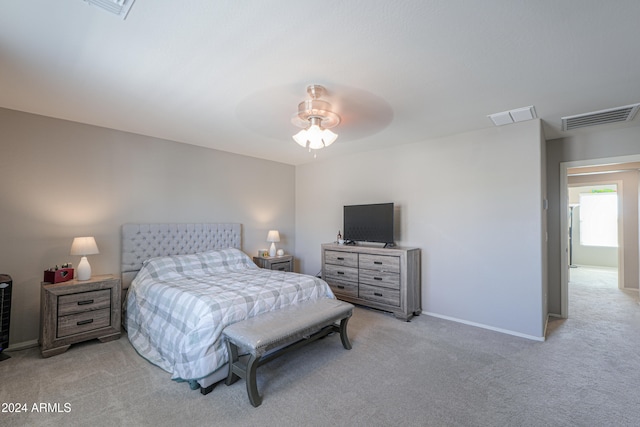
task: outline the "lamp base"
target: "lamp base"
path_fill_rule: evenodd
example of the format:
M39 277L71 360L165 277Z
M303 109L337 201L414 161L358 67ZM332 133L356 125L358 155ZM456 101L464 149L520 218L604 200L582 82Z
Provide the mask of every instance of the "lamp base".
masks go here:
M85 281L90 279L91 277L91 268L86 256L82 256L80 262L77 267L76 271L77 275L76 279L79 281Z
M276 256L276 247L274 242L272 242L269 251L269 256L273 257Z

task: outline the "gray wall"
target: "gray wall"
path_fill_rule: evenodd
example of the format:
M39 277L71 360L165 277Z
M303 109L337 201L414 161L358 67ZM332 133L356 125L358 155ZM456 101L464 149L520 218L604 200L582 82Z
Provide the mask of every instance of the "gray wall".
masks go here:
M547 141L547 187L549 200L548 221L549 242L548 249L549 268L548 275L549 288L548 309L551 314L561 315L561 269L566 267L561 266L561 236L563 232L560 228L560 168L561 162L584 161L624 156L635 156L640 155L640 125L617 128L602 126L604 130L581 134L577 136ZM631 279L625 281L625 286L631 288L638 288L638 250L636 244L635 251L635 260L632 252L628 253L630 263L635 266L635 281Z
M251 255L267 245L266 238L268 229L279 229L281 236L280 247L294 254L294 190L295 168L291 166L179 143L3 109L0 109L0 154L2 173L0 180L0 272L10 274L14 281L10 336L12 346L33 343L38 337L40 288L43 272L47 267L69 261L77 265L80 258L68 255L74 236L94 235L101 254L88 257L94 274L120 274L120 228L125 222L237 222L243 224L243 249ZM270 191L264 183L277 182L278 191Z
M316 274L320 269L320 243L334 241L338 230L342 228L342 206L348 204L393 202L398 206L399 232L395 242L401 245L419 247L422 251L422 308L429 314L528 337L542 338L546 315L544 303L546 286L543 200L544 196L544 146L540 120L536 120L384 150L374 151L335 160L316 161L296 168L296 251L303 261L303 273Z

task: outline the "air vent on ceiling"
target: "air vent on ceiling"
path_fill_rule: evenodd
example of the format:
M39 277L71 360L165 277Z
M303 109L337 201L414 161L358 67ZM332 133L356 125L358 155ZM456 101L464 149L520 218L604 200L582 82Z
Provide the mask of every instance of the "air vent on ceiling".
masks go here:
M640 106L640 103L631 105L603 110L571 116L562 117L562 130L566 131L583 127L629 121L633 120Z
M525 107L516 109L493 114L487 116L491 119L495 126L500 126L504 125L533 119L537 118L536 112L534 106Z
M97 6L101 8L119 16L124 20L127 16L135 0L82 0L88 3Z

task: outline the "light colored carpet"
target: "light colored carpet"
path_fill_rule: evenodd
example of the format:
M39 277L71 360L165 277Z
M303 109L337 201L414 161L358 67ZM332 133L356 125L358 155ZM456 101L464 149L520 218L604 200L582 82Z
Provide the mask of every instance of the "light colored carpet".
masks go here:
M640 426L640 310L637 293L619 291L611 283L611 272L591 276L587 268L571 269L569 320L551 319L546 343L536 342L422 315L407 324L381 312L357 308L348 327L354 349L344 350L337 336L325 338L258 368L258 387L265 399L259 408L250 406L243 379L230 387L220 384L206 397L184 384L171 381L168 374L140 358L125 338L105 344L94 341L76 345L64 354L42 360L37 348L10 353L13 358L0 363L0 403L26 403L28 413L0 413L1 426L101 426L105 425L150 426L183 425L246 426L391 426L399 425L448 426ZM33 403L69 404L69 413L32 413Z

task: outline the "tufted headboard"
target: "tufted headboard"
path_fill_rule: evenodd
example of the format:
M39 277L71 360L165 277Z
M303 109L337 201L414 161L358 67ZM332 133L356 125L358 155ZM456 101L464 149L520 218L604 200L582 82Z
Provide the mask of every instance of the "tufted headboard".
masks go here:
M194 224L123 224L122 229L122 260L121 264L122 284L123 289L127 289L146 259L162 256L191 254L208 250L221 249L232 247L241 249L241 224L229 223L204 223Z

